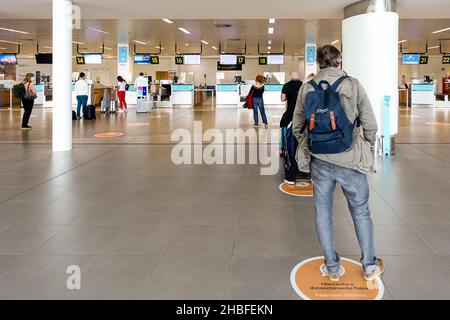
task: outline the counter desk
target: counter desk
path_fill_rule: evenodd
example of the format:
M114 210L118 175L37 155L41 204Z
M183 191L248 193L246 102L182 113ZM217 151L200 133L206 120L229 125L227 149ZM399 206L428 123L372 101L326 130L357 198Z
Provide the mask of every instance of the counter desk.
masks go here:
M173 84L171 87L171 95L170 99L172 107L193 108L194 106L195 101L194 90L194 85L192 84Z
M240 88L238 84L218 84L216 87L216 108L237 108L241 106L240 99Z
M412 107L434 107L436 102L435 93L435 83L413 83L411 90L411 101Z

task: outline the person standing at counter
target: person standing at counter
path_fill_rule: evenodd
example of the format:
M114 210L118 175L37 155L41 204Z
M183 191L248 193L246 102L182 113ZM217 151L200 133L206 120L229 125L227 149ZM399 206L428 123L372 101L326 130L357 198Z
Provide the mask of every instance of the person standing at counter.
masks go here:
M24 81L21 83L24 85L25 93L21 100L24 111L21 128L25 130L33 128L28 125L34 105L34 101L37 97L37 91L33 83L34 81L34 73L28 73L25 77Z
M254 123L255 127L258 127L259 119L258 109L261 114L262 120L266 129L268 126L267 117L265 112L263 96L265 89L264 84L264 80L265 80L263 75L259 75L256 77L256 81L255 83L250 90L250 94L252 94L253 100Z
M120 76L117 77L118 82L117 89L117 93L121 110L124 112L125 112L129 111L127 109L126 97L127 85L126 81Z
M75 84L75 92L77 100L77 119L80 120L81 118L81 106L83 109L83 118L86 114L87 110L86 111L88 101L89 87L87 82L85 73L81 72L78 80Z

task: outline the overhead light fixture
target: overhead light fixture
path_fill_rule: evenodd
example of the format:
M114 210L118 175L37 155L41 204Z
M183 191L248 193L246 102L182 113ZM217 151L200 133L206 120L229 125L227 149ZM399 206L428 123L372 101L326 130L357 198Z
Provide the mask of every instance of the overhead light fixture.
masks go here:
M186 42L185 46L189 46L188 42L187 44Z
M179 30L187 34L191 34L192 33L184 28L181 27L177 29L179 29Z
M136 40L134 40L134 42L139 44L146 45L147 43L142 41Z
M267 51L267 54L271 54L270 50L268 53Z
M269 34L273 34L274 33L274 29L275 28L272 27L268 28L268 32Z
M209 44L207 41L203 40L201 40L202 43L206 45L210 45Z
M336 40L332 42L331 45L332 45L336 44L340 42L340 40Z
M173 24L173 21L170 20L166 18L161 20L169 24Z
M447 31L450 31L450 28L446 28L444 29L438 30L431 33L435 34Z
M270 46L272 44L272 40L269 40L268 43Z
M164 48L159 46L155 46L155 48L163 50Z
M218 50L218 48L214 46L212 46L212 49L217 50Z
M20 45L22 44L22 43L14 41L2 40L0 40L0 42L5 43Z
M399 41L399 43L404 43L408 41L409 40L403 40Z
M268 50L271 50L273 48L270 46L268 46Z
M90 27L89 29L93 31L99 32L100 33L107 34L109 35L110 33L99 29Z
M426 48L428 49L428 50L440 48L440 46L433 46L431 47Z
M108 47L100 46L100 48L103 48L108 50L112 50L112 48Z
M6 28L0 28L0 30L12 32L16 33L25 34L29 34L29 32L12 29Z
M48 46L41 46L44 48L48 49L52 49L52 47Z
M84 43L75 41L71 41L75 44L84 45Z
M0 47L0 50L6 50L7 48Z
M276 20L275 18L270 18L269 21L270 24L274 24Z

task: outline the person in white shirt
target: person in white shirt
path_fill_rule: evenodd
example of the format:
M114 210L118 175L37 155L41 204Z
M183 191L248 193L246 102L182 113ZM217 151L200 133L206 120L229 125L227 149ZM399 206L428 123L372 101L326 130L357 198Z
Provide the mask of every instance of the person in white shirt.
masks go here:
M85 73L81 72L79 76L79 80L75 83L75 90L77 101L77 120L81 119L80 109L83 107L83 115L84 117L87 111L86 109L88 100L89 88L88 84L85 78L87 78L86 77Z
M117 86L117 94L119 101L121 110L124 112L127 112L126 94L127 88L127 84L123 77L119 76L117 78L118 83Z
M135 82L135 86L136 92L140 91L137 89L140 87L147 87L148 89L148 78L144 77L144 73L141 72L137 78L136 78Z

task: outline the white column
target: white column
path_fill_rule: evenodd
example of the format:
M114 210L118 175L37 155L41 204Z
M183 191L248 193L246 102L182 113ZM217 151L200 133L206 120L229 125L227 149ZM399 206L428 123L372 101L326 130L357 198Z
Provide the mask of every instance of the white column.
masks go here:
M71 81L72 71L72 2L69 0L53 0L53 10L52 14L53 28L53 89L53 151L68 151L72 149L72 85Z
M383 113L384 96L388 95L391 96L391 102L390 127L391 135L396 135L398 131L398 47L399 17L397 13L393 12L372 12L353 16L348 18L343 21L343 69L350 75L360 80L370 98L379 127L379 134L381 134L383 126Z

